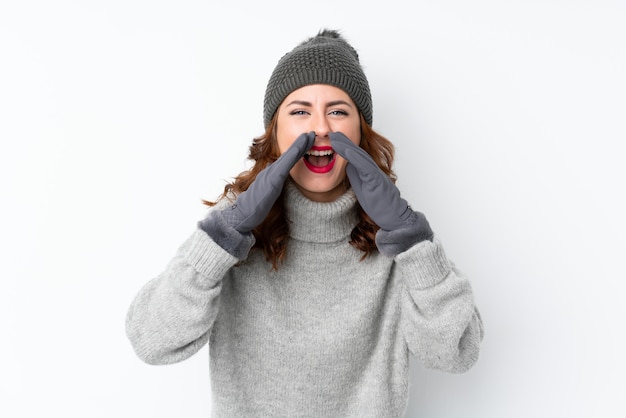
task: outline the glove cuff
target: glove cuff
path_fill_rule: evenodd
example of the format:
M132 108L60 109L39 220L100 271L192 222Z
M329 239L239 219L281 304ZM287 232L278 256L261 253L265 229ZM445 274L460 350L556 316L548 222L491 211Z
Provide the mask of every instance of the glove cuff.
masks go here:
M256 241L254 235L250 232L246 233L242 233L238 231L225 220L222 210L214 210L209 213L207 217L198 223L198 227L207 233L213 241L230 254L240 260L245 259Z
M406 221L406 225L401 228L395 229L390 231L381 229L377 232L375 240L378 249L380 253L392 259L399 254L407 250L413 246L425 240L432 241L434 234L425 216L420 212L410 211L412 212Z

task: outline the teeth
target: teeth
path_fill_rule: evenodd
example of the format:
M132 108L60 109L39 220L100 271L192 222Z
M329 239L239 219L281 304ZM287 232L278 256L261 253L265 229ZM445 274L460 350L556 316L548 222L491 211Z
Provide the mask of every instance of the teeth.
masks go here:
M322 156L331 155L333 154L333 150L315 151L311 150L307 152L307 155L316 156Z

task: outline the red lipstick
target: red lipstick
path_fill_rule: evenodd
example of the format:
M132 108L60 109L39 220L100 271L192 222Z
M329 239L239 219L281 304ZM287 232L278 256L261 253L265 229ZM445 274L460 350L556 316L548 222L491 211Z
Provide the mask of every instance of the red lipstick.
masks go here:
M330 172L334 166L336 160L334 150L329 146L313 146L302 159L306 167L311 171L317 174L322 174ZM329 160L327 164L324 164L325 160Z

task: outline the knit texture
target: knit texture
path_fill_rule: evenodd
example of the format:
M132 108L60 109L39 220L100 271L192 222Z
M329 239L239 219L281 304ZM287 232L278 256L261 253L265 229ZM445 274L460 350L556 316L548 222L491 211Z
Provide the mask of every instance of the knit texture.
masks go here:
M214 210L209 213L207 217L198 223L199 228L206 232L219 246L235 257L239 259L245 258L255 243L255 239L252 233L242 233L236 230L232 225L234 222L228 219L233 216L233 212L225 208L221 210Z
M454 268L437 240L421 242L393 259L377 253L360 262L362 254L347 242L357 219L354 193L348 192L332 203L313 202L305 198L291 182L286 182L285 205L291 224L287 258L278 271L272 270L260 251L252 250L247 259L239 261L220 247L203 231L197 230L180 249L165 271L142 288L131 305L127 318L127 334L138 356L148 363L165 364L183 360L194 354L209 341L213 417L403 417L407 403L410 352L426 366L452 372L464 372L476 362L483 334L482 323L475 307L469 282Z
M407 250L416 244L424 240L432 240L434 235L424 214L420 212L412 211L409 206L410 213L403 227L395 230L389 231L379 229L376 235L375 239L378 250L383 254L392 258Z
M363 115L367 123L371 126L373 120L371 95L367 79L360 64L357 52L336 30L321 30L317 36L308 39L300 44L280 59L270 78L265 91L263 120L266 128L283 100L293 91L304 86L314 84L328 84L339 88L345 91L355 103Z

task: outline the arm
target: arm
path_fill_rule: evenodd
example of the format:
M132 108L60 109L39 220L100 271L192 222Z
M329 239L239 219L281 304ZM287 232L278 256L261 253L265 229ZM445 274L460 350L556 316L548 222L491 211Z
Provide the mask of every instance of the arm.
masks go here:
M479 357L480 345L484 335L483 325L478 311L475 306L471 287L469 282L454 266L447 258L438 240L422 242L396 257L397 269L403 280L404 290L401 294L401 329L408 347L414 356L426 367L459 374L470 369Z
M198 230L179 248L177 253L161 274L146 284L137 294L128 311L126 319L126 333L138 357L150 364L169 364L181 361L196 353L208 341L210 329L217 315L222 279L227 272L238 260L220 247L204 231Z
M149 364L167 364L181 361L196 353L209 340L209 332L218 313L222 277L241 259L245 259L255 242L252 230L265 219L281 192L289 171L312 145L315 139L315 132L302 133L288 149L273 163L263 169L248 189L237 196L235 202L227 207L217 207L210 211L207 217L198 224L199 228L179 250L164 272L144 286L134 300L127 314L126 332L138 356Z
M454 372L461 372L470 368L478 358L479 347L483 337L483 328L479 314L474 305L472 292L469 282L458 272L447 258L439 242L435 240L433 232L425 216L421 213L411 209L397 188L363 149L358 147L340 132L330 132L333 148L349 162L346 171L358 200L365 211L380 227L376 235L376 244L379 252L395 261L397 270L403 279L405 289L401 294L402 317L401 326L409 350L428 367Z

